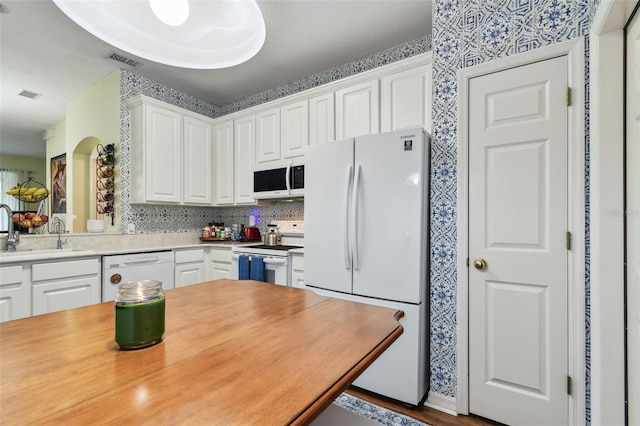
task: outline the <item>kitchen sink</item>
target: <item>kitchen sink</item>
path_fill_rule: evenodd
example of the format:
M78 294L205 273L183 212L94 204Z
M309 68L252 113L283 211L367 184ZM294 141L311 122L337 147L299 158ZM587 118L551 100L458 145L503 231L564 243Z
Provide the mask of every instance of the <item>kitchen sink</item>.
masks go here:
M37 249L33 250L29 249L24 249L11 252L5 251L0 251L0 260L13 261L26 259L27 258L36 260L41 257L46 259L60 257L66 257L70 255L89 255L95 252L91 250L84 250L68 248L63 249Z

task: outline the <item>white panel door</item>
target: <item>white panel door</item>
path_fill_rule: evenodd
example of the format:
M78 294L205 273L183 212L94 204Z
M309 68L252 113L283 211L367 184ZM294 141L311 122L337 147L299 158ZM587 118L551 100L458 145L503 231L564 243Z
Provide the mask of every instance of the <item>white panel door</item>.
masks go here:
M254 146L255 144L255 117L253 115L235 120L234 125L234 198L235 204L251 204L255 202L253 195Z
M566 246L566 233L568 229L567 158L567 108L565 98L567 83L567 58L561 57L470 79L469 100L469 332L470 412L512 425L568 425L568 316L568 252Z
M196 117L185 115L183 122L184 131L183 146L183 154L184 158L183 169L183 202L188 204L211 205L212 181L212 126L210 122Z
M281 159L281 144L280 121L280 108L274 108L257 113L255 117L256 134L255 139L255 145L256 165Z
M427 146L422 135L421 128L355 138L353 213L356 218L355 228L357 232L353 245L354 270L353 289L354 294L410 303L419 303L423 300L426 275L424 244L427 234L421 232L421 223L426 227L428 213L423 208L425 199L428 195L428 182L425 171L428 157Z
M182 194L182 116L178 113L153 106L145 106L145 133L144 137L145 143L145 200L149 202L157 202L180 203Z
M323 143L335 140L335 106L334 93L329 93L309 99L309 144L314 145L319 143Z
M379 129L379 80L371 81L355 85L336 91L335 95L336 109L336 138L340 139L378 133Z
M627 30L626 39L627 43L626 120L626 131L627 151L626 155L627 211L627 328L628 405L629 425L640 425L640 361L640 305L640 14L636 11L635 15Z
M348 293L352 292L352 278L350 248L347 240L348 226L349 191L352 182L354 140L343 140L310 146L305 161L305 201L304 206L305 228L305 268L304 273L305 285L319 287Z
M432 75L432 66L428 64L389 75L381 79L381 131L384 132L407 128L421 126L431 133Z
M281 157L285 159L304 156L309 142L309 115L308 100L301 101L282 107L280 112L281 124L280 128L281 146Z
M234 200L234 128L233 121L230 120L216 125L214 132L214 145L213 160L214 168L213 172L214 180L214 205L226 205L233 204Z

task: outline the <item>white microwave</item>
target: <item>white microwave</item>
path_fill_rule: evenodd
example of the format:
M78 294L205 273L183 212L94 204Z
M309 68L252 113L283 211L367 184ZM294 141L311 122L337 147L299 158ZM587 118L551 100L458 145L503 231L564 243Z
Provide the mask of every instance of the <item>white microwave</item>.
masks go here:
M295 197L300 197L304 196L304 165L293 165L290 163L285 167L254 171L254 176L253 195L254 199L271 199Z

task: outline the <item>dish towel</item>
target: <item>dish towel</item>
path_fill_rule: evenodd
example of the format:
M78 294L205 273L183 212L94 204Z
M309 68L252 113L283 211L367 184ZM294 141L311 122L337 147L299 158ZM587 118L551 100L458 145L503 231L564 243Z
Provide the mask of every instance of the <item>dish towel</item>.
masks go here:
M265 281L265 267L263 259L259 257L254 256L251 260L250 275L251 280L261 281Z
M250 279L250 267L249 256L245 255L239 255L238 262L238 279L241 280L246 280Z

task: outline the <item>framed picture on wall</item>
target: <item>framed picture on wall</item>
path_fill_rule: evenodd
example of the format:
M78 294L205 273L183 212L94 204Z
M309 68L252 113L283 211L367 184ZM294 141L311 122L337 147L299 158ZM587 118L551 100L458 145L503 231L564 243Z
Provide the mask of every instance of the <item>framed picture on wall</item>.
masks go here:
M52 187L51 192L51 198L52 202L51 211L53 213L66 213L66 196L67 192L66 179L66 168L67 164L66 159L66 153L52 158L51 161L51 183Z

